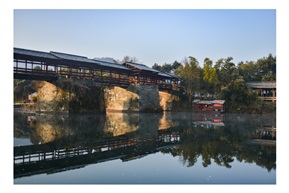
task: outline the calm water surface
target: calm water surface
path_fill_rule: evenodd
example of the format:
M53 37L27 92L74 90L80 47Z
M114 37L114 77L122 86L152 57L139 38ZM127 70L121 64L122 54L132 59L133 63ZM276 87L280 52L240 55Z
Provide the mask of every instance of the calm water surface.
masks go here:
M157 114L145 113L107 113L106 115L94 114L31 114L14 112L14 184L276 184L276 114L267 115L210 114L190 113L161 113Z

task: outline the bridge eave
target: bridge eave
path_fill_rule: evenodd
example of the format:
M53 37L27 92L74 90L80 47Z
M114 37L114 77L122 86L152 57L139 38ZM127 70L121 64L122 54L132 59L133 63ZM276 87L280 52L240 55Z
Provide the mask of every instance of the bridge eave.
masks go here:
M14 73L14 79L18 79L33 80L39 80L50 81L57 80L57 77L51 76L38 75L22 74Z

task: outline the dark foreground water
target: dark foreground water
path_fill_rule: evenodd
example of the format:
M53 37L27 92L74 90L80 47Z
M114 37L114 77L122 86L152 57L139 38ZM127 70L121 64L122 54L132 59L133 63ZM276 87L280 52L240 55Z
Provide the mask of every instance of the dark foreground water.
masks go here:
M14 184L276 184L276 115L205 114L179 113L142 114L136 113L109 113L105 115L93 114L28 114L14 112Z

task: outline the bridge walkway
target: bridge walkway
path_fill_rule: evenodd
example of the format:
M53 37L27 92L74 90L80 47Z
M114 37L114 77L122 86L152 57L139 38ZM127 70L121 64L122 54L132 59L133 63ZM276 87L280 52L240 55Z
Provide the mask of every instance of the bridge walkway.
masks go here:
M14 48L14 78L18 79L41 80L52 81L58 78L68 78L86 80L91 80L103 85L126 86L133 84L157 85L160 90L169 90L180 91L180 79L175 75L161 72L148 67L146 65L130 62L126 62L122 64L109 62L95 59L90 59L86 57L58 52L44 52L18 48Z

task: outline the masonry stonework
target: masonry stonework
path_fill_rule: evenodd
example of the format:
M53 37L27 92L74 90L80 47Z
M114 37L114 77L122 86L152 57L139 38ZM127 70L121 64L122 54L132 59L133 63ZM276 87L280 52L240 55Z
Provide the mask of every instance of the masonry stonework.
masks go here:
M106 110L111 111L109 110L124 111L130 111L151 112L160 111L161 109L159 102L159 100L158 87L154 85L130 85L129 87L125 88L121 88L116 86L112 87L107 87L104 89L105 97Z
M169 111L174 110L174 103L179 99L174 95L160 91L156 85L130 85L126 88L122 88L117 86L107 86L103 87L98 84L91 81L85 81L69 79L59 79L52 83L44 81L37 81L37 94L36 111L49 112L95 112L118 111L123 112L127 111L146 112L152 112Z
M91 82L87 82L78 80L66 79L59 79L52 83L45 81L37 81L37 94L36 111L51 112L101 112L105 112L104 98L103 89L98 85Z
M179 109L178 105L177 104L179 101L180 100L178 96L171 94L167 92L160 91L159 93L159 97L160 105L163 111L171 111Z
M138 89L134 88L133 86L129 86L127 89L115 86L110 86L112 87L105 87L104 90L104 94L105 106L106 110L111 111L138 111L139 109L139 100Z

